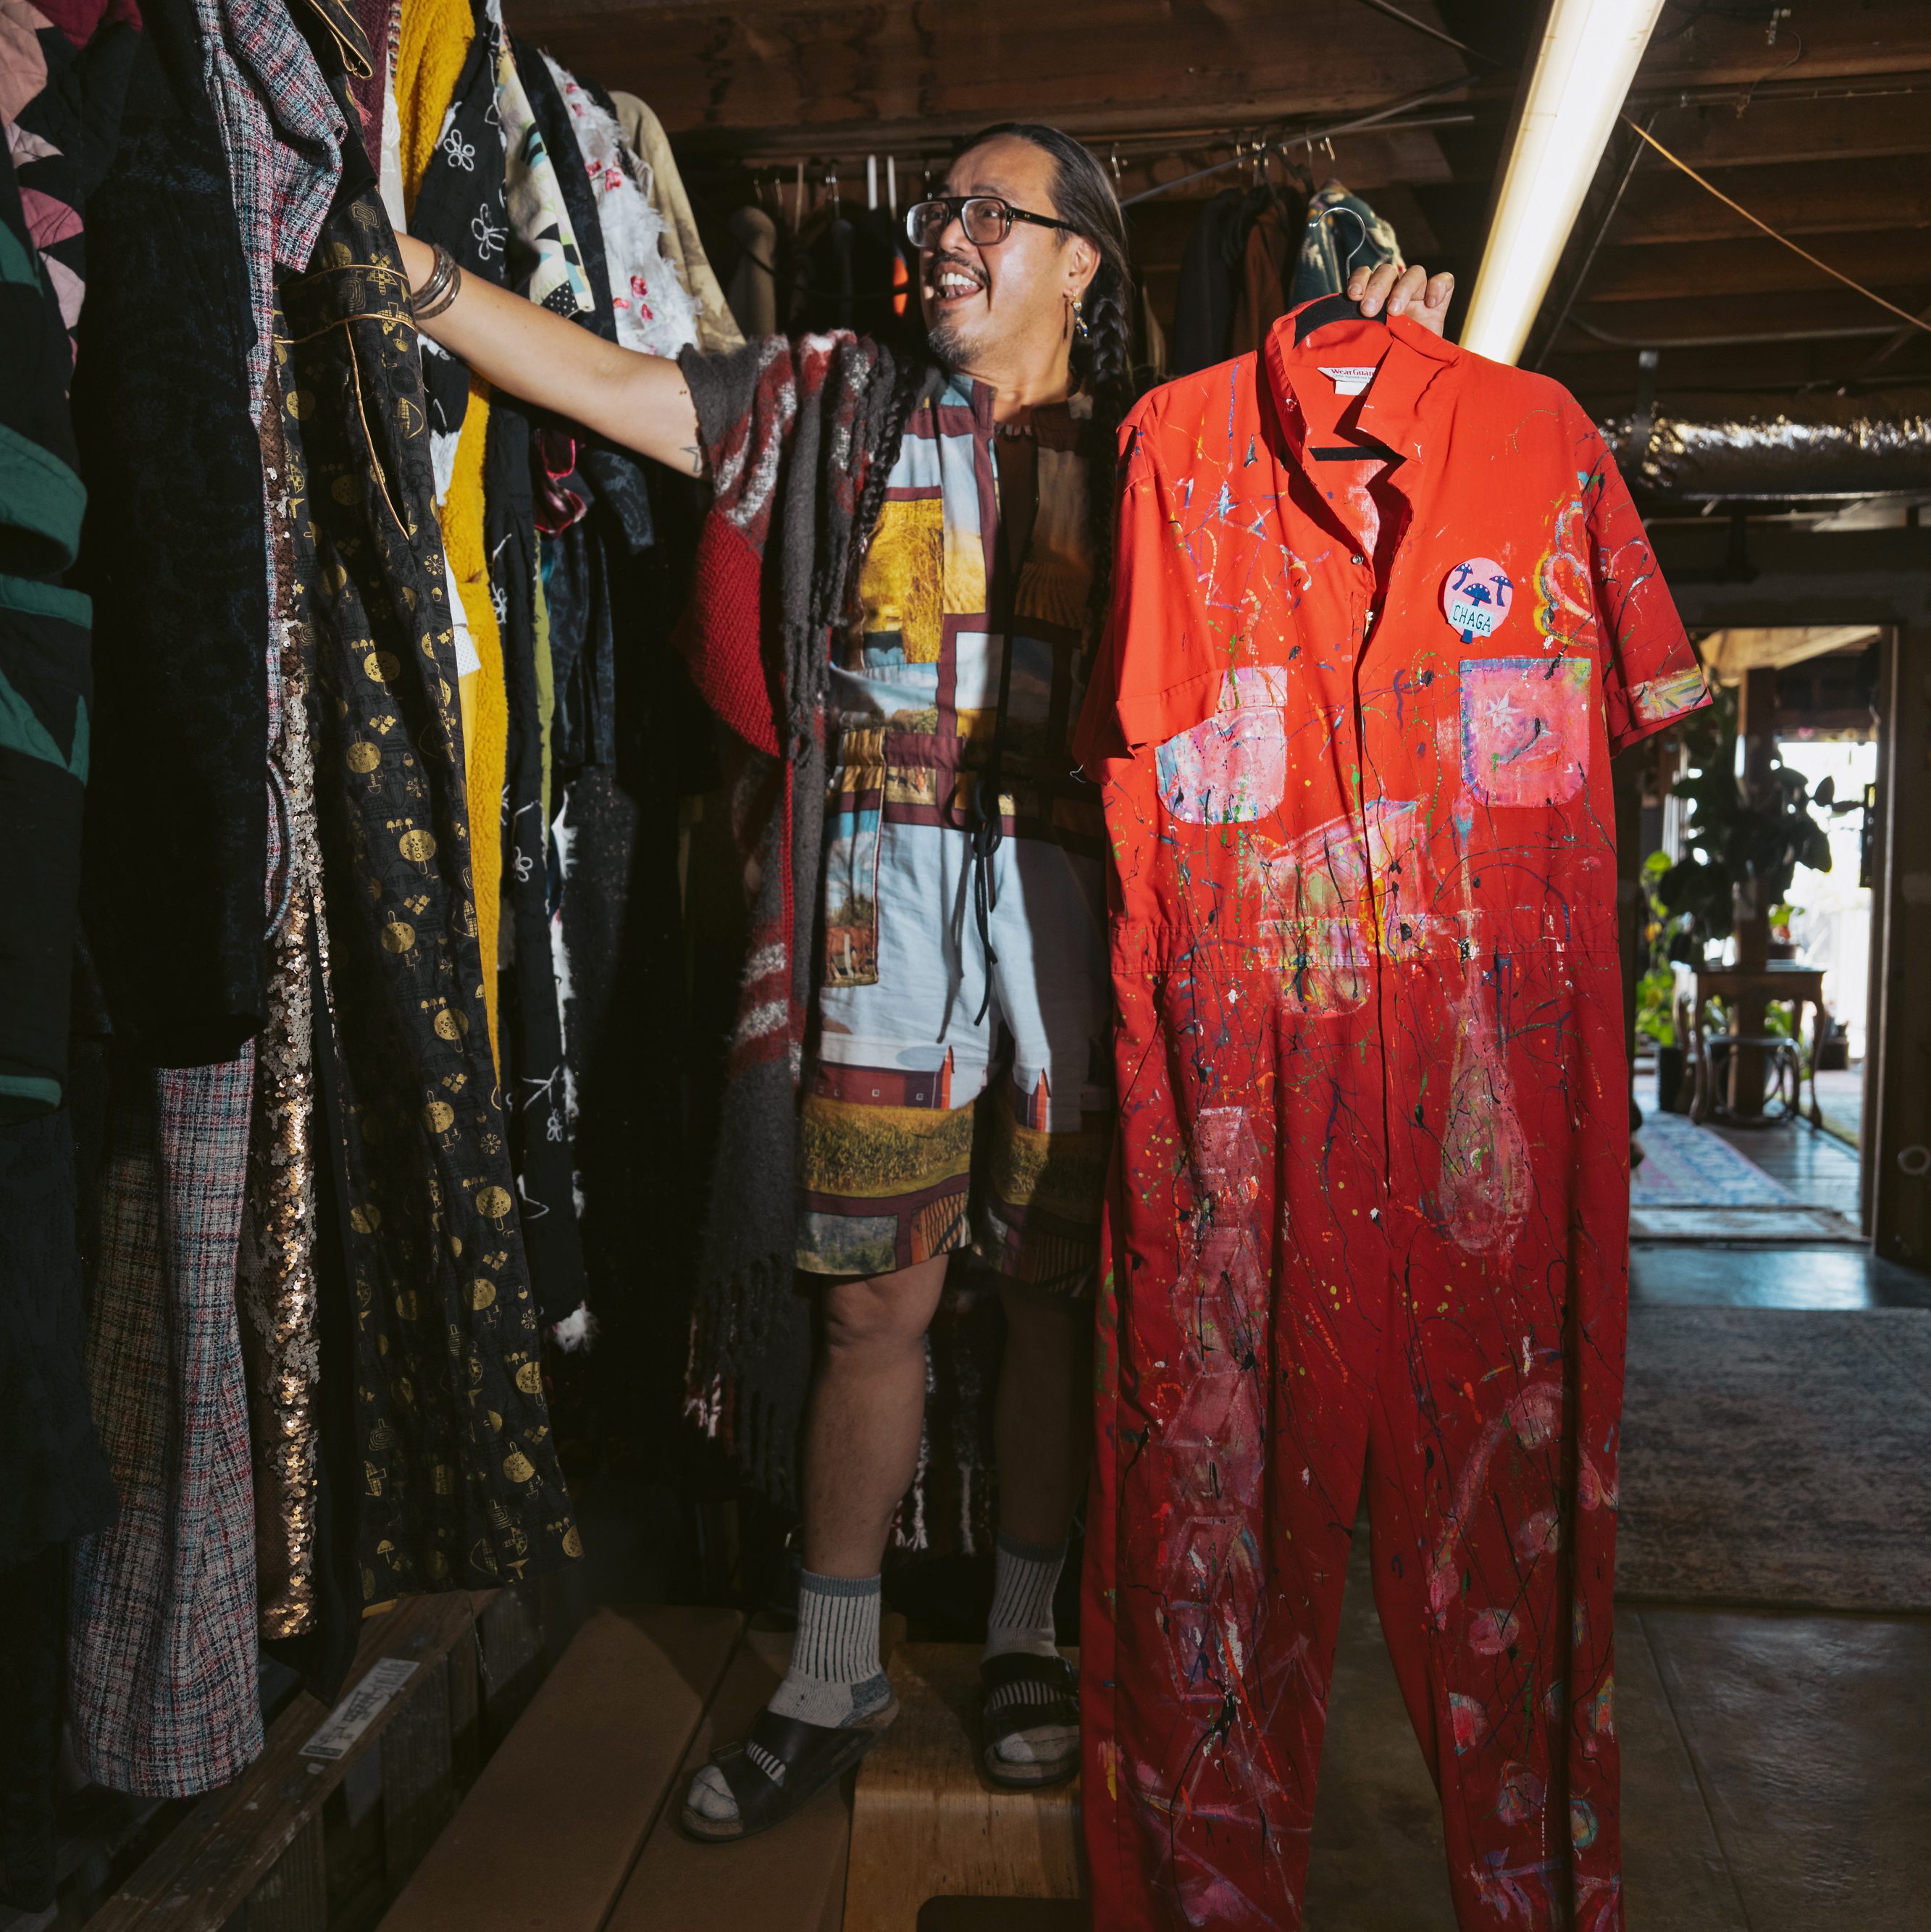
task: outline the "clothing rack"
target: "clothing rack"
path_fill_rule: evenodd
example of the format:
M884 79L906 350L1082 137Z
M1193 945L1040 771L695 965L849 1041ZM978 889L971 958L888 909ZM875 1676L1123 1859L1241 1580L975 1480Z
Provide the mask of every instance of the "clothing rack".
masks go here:
M1231 140L1240 143L1235 154L1123 199L1129 208L1224 172L1264 163L1270 154L1286 157L1295 148L1309 149L1339 136L1372 129L1387 133L1470 124L1476 118L1474 112L1419 116L1411 112L1480 82L1477 77L1465 74L1360 114L1328 122L1245 130L1194 127L1158 132L1081 133L1078 137L1094 154L1114 164L1222 146ZM745 171L760 178L789 177L802 169L805 184L814 185L833 170L867 171L868 205L910 203L927 190L921 173L937 176L958 151L959 136L919 141L889 141L808 153L752 152L708 158L711 166ZM896 197L879 194L876 184L883 179L897 190ZM705 160L693 160L686 172L705 170Z
M1262 159L1270 149L1285 156L1292 147L1302 145L1311 151L1314 143L1371 128L1388 126L1397 116L1474 84L1474 76L1463 76L1361 116L1325 126L1276 133L1262 143L1258 152ZM1243 152L1168 182L1161 183L1123 200L1123 207L1131 207L1169 193L1181 187L1252 163L1256 155Z

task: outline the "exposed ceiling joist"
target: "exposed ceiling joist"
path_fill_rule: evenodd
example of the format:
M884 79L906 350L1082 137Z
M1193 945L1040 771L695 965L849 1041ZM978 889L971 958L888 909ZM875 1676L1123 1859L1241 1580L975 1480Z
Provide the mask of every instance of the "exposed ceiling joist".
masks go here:
M1335 118L1453 80L1465 69L1459 55L1350 0L1302 0L1288 28L1273 0L1219 0L1211 7L1177 8L1158 0L1102 0L1075 7L1041 7L1036 0L976 0L970 6L894 0L867 6L713 4L708 0L601 5L594 0L511 0L514 25L566 62L650 98L667 129L695 151L797 148L813 139L839 152L858 140L926 147L997 118L1035 117L1092 134L1189 125L1231 130L1312 116Z
M1583 298L1594 304L1665 298L1690 289L1706 295L1753 296L1829 284L1830 278L1768 237L1631 248L1615 247L1614 230L1610 243L1597 258ZM1813 248L1820 258L1908 308L1910 294L1931 280L1931 230L1886 229L1858 234L1853 241ZM1874 316L1884 312L1865 302Z
M1681 85L1761 85L1771 81L1886 74L1909 68L1931 69L1931 10L1921 0L1840 0L1840 4L1792 4L1788 16L1775 20L1775 39L1770 38L1773 7L1710 10L1673 6L1653 40L1639 83L1646 91Z
M1931 165L1922 154L1767 165L1726 184L1745 206L1775 208L1774 226L1787 235L1815 236L1931 226ZM1660 169L1640 169L1624 194L1615 227L1615 246L1626 248L1662 243L1699 243L1757 237L1758 230L1699 185L1665 164ZM1927 118L1931 121L1931 100L1926 100Z
M1713 632L1700 640L1697 647L1706 668L1720 685L1735 687L1749 670L1780 668L1838 652L1861 649L1881 634L1876 626L1857 626L1731 628Z
M1659 108L1654 132L1681 158L1705 172L1728 167L1782 166L1857 157L1931 153L1931 73L1894 80L1893 91L1825 99L1761 92L1739 112L1741 96L1687 108L1650 98L1645 76L1639 75L1636 100ZM1646 154L1640 172L1674 172L1656 155ZM1880 78L1867 83L1873 88L1885 85Z

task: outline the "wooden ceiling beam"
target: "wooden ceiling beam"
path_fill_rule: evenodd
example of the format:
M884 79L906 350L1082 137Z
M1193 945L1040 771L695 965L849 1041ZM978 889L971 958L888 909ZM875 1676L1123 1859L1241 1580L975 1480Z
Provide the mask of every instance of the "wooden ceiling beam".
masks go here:
M1079 131L1116 132L1191 125L1228 130L1369 109L1453 80L1466 70L1455 52L1351 0L1306 0L1289 10L1260 0L1217 0L1212 8L1174 8L1159 0L1111 0L1042 8L1036 0L976 0L969 7L932 0L880 0L869 6L598 7L591 0L511 0L514 28L604 86L638 91L694 152L785 143L805 153L810 142L930 146L994 118L1036 116Z
M1827 282L1814 289L1780 290L1772 303L1747 295L1722 292L1686 274L1676 288L1655 298L1595 303L1587 290L1573 311L1561 340L1564 347L1586 341L1592 346L1626 348L1737 335L1761 336L1849 328L1891 330L1896 318L1852 291ZM1881 293L1914 314L1931 298L1931 274L1912 286L1880 288ZM1616 340L1604 344L1581 326L1585 322ZM1867 338L1871 351L1882 344L1882 334Z
M1789 18L1777 20L1774 44L1768 40L1770 6L1732 16L1711 10L1697 14L1685 31L1670 32L1684 23L1684 9L1670 8L1648 48L1635 84L1637 92L1674 86L1793 82L1931 68L1931 10L1918 0L1794 0Z
M1662 244L1646 247L1605 247L1594 266L1580 300L1591 308L1669 297L1688 292L1766 296L1822 290L1832 286L1831 278L1774 241L1761 237L1693 244ZM1853 278L1906 307L1898 292L1931 281L1931 230L1886 229L1861 234L1852 245L1816 238L1813 253ZM1884 313L1864 302L1875 320Z
M1931 154L1931 74L1900 78L1897 92L1822 99L1771 98L1755 100L1741 114L1730 102L1689 107L1662 106L1653 130L1657 138L1699 170L1819 163L1853 157ZM1645 157L1639 172L1667 169L1669 164L1652 155Z
M1718 184L1774 228L1792 236L1931 226L1931 166L1919 156L1891 156L1762 166ZM1661 169L1639 171L1625 192L1608 238L1616 246L1711 242L1748 237L1759 231L1695 182L1665 164Z
M1792 389L1814 383L1834 387L1856 377L1872 350L1870 341L1852 340L1777 343L1660 351L1655 382L1659 395L1696 392ZM1614 350L1597 345L1585 353L1566 347L1541 364L1542 371L1579 395L1633 394L1639 375L1634 350ZM1920 386L1926 382L1931 364L1921 359L1898 368L1893 380ZM1565 332L1565 344L1579 340L1573 332Z

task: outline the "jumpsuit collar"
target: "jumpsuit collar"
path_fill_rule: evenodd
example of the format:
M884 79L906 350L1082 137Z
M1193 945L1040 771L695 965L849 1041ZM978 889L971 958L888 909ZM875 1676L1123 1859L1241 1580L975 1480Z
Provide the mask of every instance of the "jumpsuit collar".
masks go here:
M1324 325L1297 344L1294 330L1303 303L1279 319L1262 347L1263 364L1288 447L1297 463L1302 460L1308 422L1305 401L1329 381L1322 368L1345 362L1378 364L1377 374L1361 398L1355 419L1358 430L1417 463L1426 462L1426 434L1420 404L1436 378L1456 359L1459 352L1403 316L1382 322L1360 318Z

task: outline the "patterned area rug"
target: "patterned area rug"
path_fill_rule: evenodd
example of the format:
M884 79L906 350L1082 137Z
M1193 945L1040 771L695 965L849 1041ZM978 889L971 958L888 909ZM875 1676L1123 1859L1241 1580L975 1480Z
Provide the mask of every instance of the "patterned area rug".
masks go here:
M1931 1610L1931 1311L1897 1309L1842 1312L1721 1308L1646 1307L1632 1310L1621 1486L1618 1594L1625 1598L1894 1612Z
M1633 1199L1630 1231L1633 1241L1786 1246L1819 1243L1839 1244L1861 1240L1858 1224L1830 1208L1807 1204L1709 1207L1648 1206Z
M1781 1206L1792 1204L1796 1198L1784 1186L1720 1137L1679 1115L1656 1112L1647 1114L1637 1138L1646 1157L1632 1177L1632 1208Z

